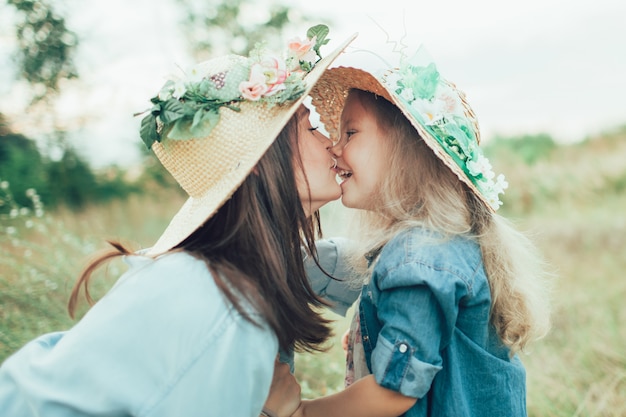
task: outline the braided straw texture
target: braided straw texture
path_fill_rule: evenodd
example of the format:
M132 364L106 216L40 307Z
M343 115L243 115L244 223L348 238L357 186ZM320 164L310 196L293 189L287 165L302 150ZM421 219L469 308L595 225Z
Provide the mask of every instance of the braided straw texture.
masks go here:
M363 70L350 67L336 67L328 70L317 83L311 92L312 102L320 116L320 120L324 125L332 140L336 142L341 138L340 125L340 119L343 107L350 89L358 89L374 93L388 100L398 107L415 128L426 144L445 165L454 172L457 177L466 184L485 204L493 212L493 208L471 180L446 152L435 138L412 116L409 108L391 91L374 76ZM463 104L465 114L472 123L477 141L480 142L480 136L478 123L474 113L464 95L454 84L447 82L459 95Z
M265 103L245 101L238 104L240 111L235 111L224 107L220 108L220 121L208 137L188 140L168 140L165 133L163 142L155 142L152 148L159 160L190 197L174 217L154 246L148 251L148 255L155 256L175 247L211 217L232 195L241 184L274 141L280 132L303 102L313 86L328 67L357 35L353 35L332 53L320 61L305 78L307 88L300 98L289 103L270 105ZM205 63L205 68L214 69L215 73L225 71L237 61L230 56L217 58Z

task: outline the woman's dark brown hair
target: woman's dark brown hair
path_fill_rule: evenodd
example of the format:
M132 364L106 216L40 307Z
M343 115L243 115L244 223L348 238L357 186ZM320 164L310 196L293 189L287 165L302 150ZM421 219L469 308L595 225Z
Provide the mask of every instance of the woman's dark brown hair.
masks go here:
M311 219L304 213L297 189L294 168L301 165L298 149L298 119L296 114L288 123L248 177L227 202L205 223L174 249L186 251L205 261L221 291L240 313L253 323L258 324L245 307L249 302L260 313L277 335L281 349L294 348L307 351L323 349L322 345L331 334L328 320L322 317L317 307L325 304L312 290L305 273L302 247L316 258L314 241L319 225L317 212ZM92 302L88 289L88 282L93 270L106 260L130 252L118 244L114 244L116 251L105 254L89 264L74 286L68 307L73 317L81 286L85 288L85 296Z

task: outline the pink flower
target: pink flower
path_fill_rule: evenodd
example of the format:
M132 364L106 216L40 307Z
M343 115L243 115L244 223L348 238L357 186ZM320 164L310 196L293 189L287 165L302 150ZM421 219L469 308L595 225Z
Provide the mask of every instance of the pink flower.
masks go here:
M268 56L263 59L259 64L255 64L251 69L251 73L261 73L263 76L268 89L265 94L269 96L285 88L284 83L289 74L286 68L284 61L278 59L274 57Z
M289 51L295 55L296 57L300 59L306 55L316 43L316 36L312 39L301 40L297 37L288 41L288 47Z
M316 42L316 37L311 38L313 39L300 40L300 38L293 38L288 43L288 62L290 62L290 69L293 71L301 69L300 64L301 61L308 62L311 66L316 61L316 54L313 48Z
M265 77L261 72L251 71L250 78L248 81L242 81L239 86L239 90L243 97L248 100L254 101L258 101L263 95L267 93L268 87L265 82Z

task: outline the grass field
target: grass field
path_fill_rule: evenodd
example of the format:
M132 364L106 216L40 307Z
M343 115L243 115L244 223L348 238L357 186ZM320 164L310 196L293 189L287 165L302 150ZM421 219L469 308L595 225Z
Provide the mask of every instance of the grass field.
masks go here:
M558 277L555 285L553 327L551 333L522 356L528 372L528 407L530 416L626 416L626 281L623 277L626 266L626 136L622 133L575 146L562 147L548 157L528 166L506 156L495 165L496 171L504 171L511 185L505 199L505 214L531 233ZM32 211L18 208L0 218L0 361L32 338L44 332L67 328L73 323L67 316L65 306L72 284L91 253L105 246L104 239L119 239L138 247L152 244L183 200L153 194L91 208L79 213L60 210L38 216ZM343 351L335 342L325 354L296 356L297 371L305 396L315 396L336 391L343 385ZM322 211L327 235L341 233L345 212L335 203ZM121 266L116 263L109 268L108 277L96 280L100 294L108 288ZM349 318L333 317L337 319L336 326L337 339L349 325ZM11 199L0 193L7 206Z

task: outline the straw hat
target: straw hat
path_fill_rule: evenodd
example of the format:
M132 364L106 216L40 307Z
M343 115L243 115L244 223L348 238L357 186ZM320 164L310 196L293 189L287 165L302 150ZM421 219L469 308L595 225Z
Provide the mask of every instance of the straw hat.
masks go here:
M493 212L501 205L498 196L508 185L501 174L496 178L487 159L479 148L480 134L477 119L464 94L453 84L440 76L435 66L421 49L409 62L402 62L399 68L384 68L376 72L382 74L378 77L364 70L351 67L340 67L329 69L316 84L311 92L312 102L333 141L338 141L341 136L339 122L342 110L350 89L359 89L373 93L386 99L397 106L414 127L428 146L487 206Z
M168 81L152 102L155 106L142 122L141 135L145 143L150 146L162 164L188 194L189 198L173 218L154 246L146 252L151 256L161 254L179 244L214 214L231 196L249 174L280 132L303 102L313 86L328 67L356 36L350 37L329 55L315 63L315 52L319 57L319 47L329 41L324 39L329 28L319 25L310 29L308 39L290 41L290 51L286 58L276 58L262 49L256 49L247 57L229 55L209 60L191 69L190 80ZM198 99L198 93L204 96Z

